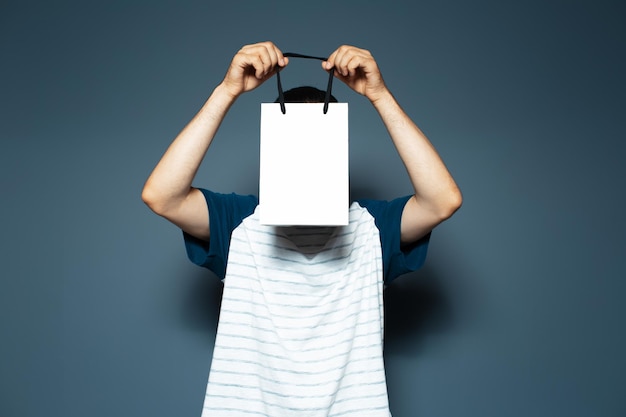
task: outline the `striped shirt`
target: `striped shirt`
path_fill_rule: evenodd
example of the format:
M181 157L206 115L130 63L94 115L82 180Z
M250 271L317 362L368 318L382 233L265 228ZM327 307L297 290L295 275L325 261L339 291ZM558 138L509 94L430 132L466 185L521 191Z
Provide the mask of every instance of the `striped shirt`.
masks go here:
M383 360L383 285L400 274L416 269L423 263L428 245L428 236L409 249L401 250L399 241L400 217L407 197L390 202L362 201L353 203L350 208L348 225L339 227L288 227L264 226L259 223L256 197L225 195L203 190L210 212L211 245L185 234L186 247L191 260L214 271L224 282L221 310L202 417L257 416L277 417L286 416L324 417L329 416L390 416Z

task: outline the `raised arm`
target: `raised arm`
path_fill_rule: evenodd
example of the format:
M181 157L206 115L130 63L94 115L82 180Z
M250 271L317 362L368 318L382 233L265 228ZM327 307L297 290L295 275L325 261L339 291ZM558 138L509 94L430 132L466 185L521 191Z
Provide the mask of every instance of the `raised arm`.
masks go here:
M197 114L178 135L162 157L144 185L142 199L155 213L167 219L188 233L201 239L208 240L210 234L208 218L209 214L204 197L200 191L192 187L192 182L203 159L224 117L238 96L245 92L253 90L273 75L277 66L282 67L288 65L288 59L283 56L281 52L271 41L245 46L235 55L223 80L215 89Z
M424 134L402 109L386 86L376 62L369 51L351 46L342 46L335 51L330 56L322 65L325 70L334 69L336 77L345 83L356 92L367 97L378 112L406 168L415 192L414 196L407 202L402 215L401 228L401 238L403 245L417 241L450 216L461 206L462 197L459 189L434 147Z

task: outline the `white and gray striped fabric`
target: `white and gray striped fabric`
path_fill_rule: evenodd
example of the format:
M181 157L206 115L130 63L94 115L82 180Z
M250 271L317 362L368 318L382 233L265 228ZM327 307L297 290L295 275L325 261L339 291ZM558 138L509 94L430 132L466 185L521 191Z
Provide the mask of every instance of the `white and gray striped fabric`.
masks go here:
M370 213L356 202L350 208L349 226L332 228L260 226L258 219L258 209L232 232L220 317L202 417L288 416L309 417L390 417L383 360L383 274L379 232Z

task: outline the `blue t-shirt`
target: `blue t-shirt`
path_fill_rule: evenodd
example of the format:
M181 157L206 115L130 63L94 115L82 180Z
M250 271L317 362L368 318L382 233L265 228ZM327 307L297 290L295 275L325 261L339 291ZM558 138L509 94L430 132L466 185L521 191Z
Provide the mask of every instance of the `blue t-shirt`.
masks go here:
M258 197L250 195L226 194L217 193L204 189L200 189L204 195L209 209L210 229L210 242L201 240L184 232L184 239L187 253L190 260L197 265L205 267L217 275L220 279L224 279L228 257L231 234L241 223L245 218L253 214L258 205ZM371 200L358 200L357 204L368 211L373 218L380 234L380 242L383 258L384 283L388 284L400 275L419 269L425 261L430 237L430 233L415 243L401 247L400 238L400 223L403 209L410 196L404 196L391 201Z

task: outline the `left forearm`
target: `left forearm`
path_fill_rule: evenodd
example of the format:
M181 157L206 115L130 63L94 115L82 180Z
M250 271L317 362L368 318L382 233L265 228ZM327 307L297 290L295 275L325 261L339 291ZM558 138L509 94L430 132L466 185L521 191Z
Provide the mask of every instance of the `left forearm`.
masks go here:
M423 210L427 210L436 216L445 219L452 215L461 204L461 195L458 187L433 145L426 136L402 109L390 92L387 92L371 102L380 115L406 168L415 192L415 199Z
M356 92L368 98L380 115L407 170L416 195L406 203L403 209L401 223L401 242L407 244L416 241L424 236L440 223L449 217L460 207L462 199L459 189L433 146L423 133L404 112L386 87L377 64L370 52L366 50L347 45L343 45L333 52L322 65L325 70L334 70L334 75Z

